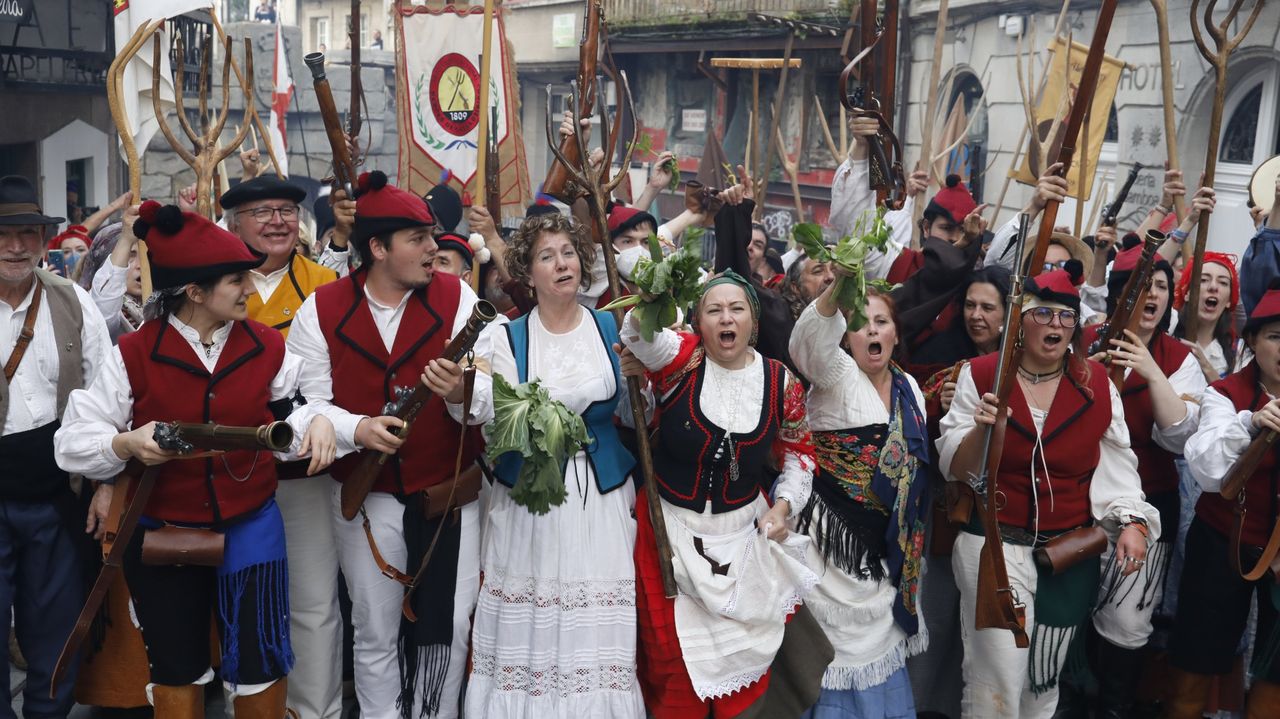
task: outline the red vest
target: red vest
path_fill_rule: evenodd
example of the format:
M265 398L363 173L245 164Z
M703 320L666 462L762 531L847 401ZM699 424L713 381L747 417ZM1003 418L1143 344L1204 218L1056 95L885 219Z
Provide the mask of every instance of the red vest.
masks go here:
M1245 485L1246 512L1242 540L1245 545L1265 546L1275 521L1280 500L1277 483L1278 470L1276 452L1267 453ZM1237 411L1261 409L1269 400L1261 387L1256 362L1251 362L1244 368L1209 386L1232 402ZM1196 504L1196 515L1224 535L1229 535L1235 523L1234 508L1236 501L1228 501L1218 493L1203 492Z
M146 322L138 331L122 336L118 342L134 399L132 425L138 427L153 421L215 422L223 425L254 426L270 423L274 418L269 408L271 382L281 368L286 348L280 332L251 320L234 323L212 376L177 330L165 319ZM275 461L269 452L231 451L217 457L171 461L163 464L144 512L149 517L170 522L212 524L254 511L273 496L277 482Z
M365 272L357 272L349 277L323 286L315 291L318 319L328 346L332 370L333 403L349 412L371 416L383 415L385 403L391 401L397 387L415 387L427 362L440 356L452 331L460 300L460 282L457 277L437 272L427 288L414 292L407 301L390 354L386 350L364 294ZM444 401L433 394L411 425L406 443L384 466L374 486L374 491L403 494L412 493L452 478L461 427L449 415ZM346 480L365 451L339 459L331 468L331 474L340 481ZM481 444L471 431L463 457L464 467L479 456Z
M1111 421L1112 411L1106 370L1101 364L1089 360L1090 375L1086 383L1080 375L1078 362L1072 361L1071 370L1060 382L1045 422L1042 443L1045 457L1037 458L1034 476L1042 478L1034 490L1039 502L1039 530L1063 530L1086 524L1091 518L1089 496L1090 480L1099 460L1101 441ZM1014 381L1009 401L1009 417L998 478L998 489L1005 497L1006 503L999 511L999 522L1031 530L1035 528L1036 503L1033 499L1031 460L1036 438L1035 424L1019 384ZM979 394L993 391L997 352L972 360L971 372ZM1049 481L1044 480L1044 463L1048 466Z

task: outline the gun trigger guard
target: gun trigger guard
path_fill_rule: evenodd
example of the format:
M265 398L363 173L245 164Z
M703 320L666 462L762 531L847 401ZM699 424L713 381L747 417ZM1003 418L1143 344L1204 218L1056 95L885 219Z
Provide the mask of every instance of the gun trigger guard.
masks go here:
M997 511L1004 509L1007 503L1007 498L1004 492L997 490L992 499L992 504Z

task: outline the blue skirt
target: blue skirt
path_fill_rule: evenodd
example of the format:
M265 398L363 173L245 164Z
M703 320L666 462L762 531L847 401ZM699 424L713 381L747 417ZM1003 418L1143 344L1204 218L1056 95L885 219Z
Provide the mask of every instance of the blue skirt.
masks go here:
M864 690L841 690L823 689L817 703L802 715L802 719L914 719L916 714L911 687L906 668L899 669L883 683Z

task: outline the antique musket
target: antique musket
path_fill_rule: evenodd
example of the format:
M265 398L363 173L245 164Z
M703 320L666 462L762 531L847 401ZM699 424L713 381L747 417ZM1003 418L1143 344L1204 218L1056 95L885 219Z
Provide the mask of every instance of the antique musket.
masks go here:
M1117 0L1103 0L1098 15L1097 23L1082 72L1078 89L1068 117L1062 143L1055 156L1046 163L1046 168L1060 162L1059 176L1066 177L1072 164L1076 150L1076 144L1096 91L1105 53L1105 47L1117 6ZM1060 207L1060 202L1051 199L1043 209L1035 245L1027 274L1033 277L1041 271Z
M1087 354L1091 355L1112 350L1112 340L1125 340L1125 331L1136 331L1149 293L1158 256L1157 251L1166 239L1166 234L1151 228L1144 240L1141 255L1137 265L1126 282L1111 315L1100 329L1096 340ZM1118 389L1123 386L1126 367L1109 364L1109 378Z
M601 0L587 0L584 16L582 35L579 46L579 58L576 85L579 91L574 99L577 104L573 114L577 118L590 118L594 112L595 93L583 90L595 86L601 43L600 35L603 26ZM572 135L562 138L543 185L542 192L568 204L586 195L588 190L572 180L570 169L581 170L583 162L578 144ZM581 126L574 128L576 134L582 132Z
M365 449L354 471L342 482L340 507L343 518L351 521L359 513L365 499L371 491L390 454ZM461 361L472 349L482 330L497 317L497 309L488 300L477 300L463 328L441 352L441 357L455 363ZM434 394L420 381L409 387L400 387L395 390L395 396L384 408L384 414L395 417L403 422L401 428L390 430L399 437L407 437L415 418Z
M860 4L853 6L841 53L846 64L839 77L839 101L855 117L869 117L878 121L879 129L875 137L867 139L869 154L869 179L871 188L876 191L878 204L892 210L901 209L906 199L906 184L901 143L893 129L893 107L896 75L898 20L898 0L886 0L882 21L878 15L878 0L861 0ZM849 57L854 31L854 15L859 18L861 49L855 57Z
M345 191L348 200L354 200L357 181L356 167L349 151L346 137L325 71L325 54L318 52L313 52L304 56L304 62L310 70L313 78L313 85L328 141L332 152L335 186ZM358 122L358 112L351 117Z
M1021 268L1014 268L1004 327L995 373L995 384L992 391L998 398L996 422L984 428L978 467L965 480L974 497L985 540L980 553L975 612L975 629L1003 629L1012 632L1017 648L1029 647L1029 638L1026 632L1026 607L1009 581L998 518L998 477L1007 425L1009 399L1022 353L1018 324L1022 314L1013 310L1022 304L1025 275ZM1021 214L1017 239L1018 257L1022 257L1029 229L1029 216Z
M151 493L161 465L145 466L136 459L129 461L117 479L120 485L137 479L137 488L117 528L107 528L110 546L94 584L56 663L51 680L50 696L54 698L58 686L72 661L77 659L79 650L102 606L112 585L123 573L123 559ZM182 459L191 459L217 452L244 450L283 452L289 449L293 440L293 431L286 422L278 421L256 427L238 427L221 425L177 422L156 424L153 439L160 448L183 455Z
M1100 223L1104 227L1116 227L1122 209L1140 172L1145 168L1142 164L1135 162L1131 168L1125 182L1112 202L1103 210Z

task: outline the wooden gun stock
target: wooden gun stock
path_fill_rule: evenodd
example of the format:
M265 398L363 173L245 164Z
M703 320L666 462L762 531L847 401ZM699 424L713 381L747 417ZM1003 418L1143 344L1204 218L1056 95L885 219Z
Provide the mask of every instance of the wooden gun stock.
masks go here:
M579 61L577 77L577 96L573 100L577 102L581 117L585 119L593 114L595 97L594 88L599 56L599 37L601 25L601 0L587 0L582 39L579 46ZM557 159L552 164L544 181L542 192L570 205L585 194L585 189L577 187L570 181L568 168ZM585 159L580 156L578 142L573 136L563 137L559 145L560 153L577 169ZM583 128L577 127L574 132L582 132Z
M975 614L975 629L997 628L1011 631L1019 648L1030 646L1025 629L1025 606L1018 598L1009 581L998 517L998 480L1006 431L1009 399L1021 357L1021 345L1018 340L1017 323L1022 320L1018 313L1007 311L992 392L999 398L995 424L988 427L983 435L978 468L972 474L971 489L983 528L985 542L980 552ZM1007 307L1021 307L1024 288L1022 273L1014 272ZM1022 256L1028 233L1029 217L1024 214L1020 219L1017 246L1018 257Z
M136 459L128 462L117 481L122 486L136 479L136 489L117 529L113 527L114 537L95 582L56 663L51 680L50 697L56 696L56 689L72 661L79 661L78 653L115 580L123 574L123 556L129 545L151 493L161 465L146 467ZM242 427L195 423L157 423L154 438L161 448L188 454L195 450L287 450L292 441L293 431L285 422L275 422L259 427Z
M1060 176L1066 177L1074 158L1076 144L1096 91L1107 41L1117 6L1117 0L1103 0L1098 15L1097 22L1082 73L1079 86L1066 123L1062 146L1046 166L1061 163ZM1044 258L1055 226L1060 203L1051 200L1044 207L1040 222L1036 244L1030 262L1028 274L1032 276L1040 273L1044 263Z
M355 469L342 483L341 496L341 512L345 519L350 520L356 516L376 481L390 455L370 450L363 450L360 462ZM479 300L473 307L472 312L464 327L442 351L441 357L457 363L471 350L484 327L497 318L497 309L487 300ZM387 413L405 422L398 435L406 436L413 421L432 395L425 385L418 381L411 389L398 396L394 408Z
M348 199L355 199L355 191L357 176L354 162L348 150L347 139L342 127L331 89L324 70L325 58L324 53L315 52L304 55L304 62L311 71L313 78L313 84L326 134L332 153L335 179L338 187L346 191Z
M1223 497L1229 500L1234 500L1238 498L1248 480L1254 473L1261 462L1272 449L1277 438L1277 433L1267 428L1254 438L1243 453L1230 468L1224 478L1220 492Z

